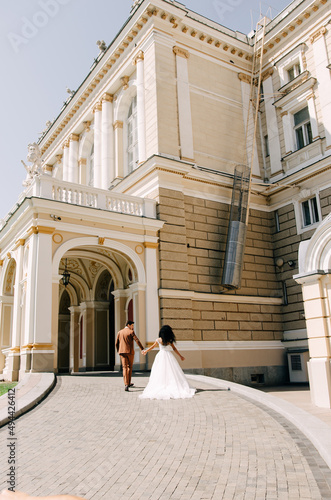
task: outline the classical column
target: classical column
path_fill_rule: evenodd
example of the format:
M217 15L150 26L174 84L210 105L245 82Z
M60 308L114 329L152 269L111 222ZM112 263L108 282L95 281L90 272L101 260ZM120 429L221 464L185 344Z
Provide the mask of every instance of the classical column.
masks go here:
M326 150L331 149L331 103L330 80L330 71L328 68L329 63L325 35L327 30L324 26L311 35L310 40L313 47L315 71L318 83L318 90L324 129L326 145Z
M139 283L135 283L129 286L132 295L134 316L134 320L135 326L134 325L135 332L142 344L145 345L146 343L146 284ZM140 368L142 368L146 365L146 360L143 355L141 355L139 347L135 351L134 363L140 365Z
M69 306L70 316L70 372L74 372L74 373L79 371L79 321L81 310L81 306Z
M263 87L265 107L265 111L267 127L270 161L271 177L281 173L282 169L281 156L281 152L276 110L273 104L274 100L274 93L272 79L273 70L269 70L265 75L263 82Z
M145 97L144 74L144 54L141 50L133 61L136 66L137 78L137 125L138 147L138 162L141 163L146 160L146 134L145 129L146 125L145 122Z
M243 115L245 131L246 141L246 159L247 163L252 169L252 175L256 177L261 177L259 164L257 151L256 138L253 145L254 129L254 123L253 110L250 106L251 90L251 81L250 77L243 73L239 73L238 76L241 84L241 88L243 109ZM251 161L253 149L254 147L253 165L249 165ZM249 116L248 113L249 109L250 111Z
M111 292L115 299L114 302L115 326L115 340L116 342L117 332L123 328L124 328L127 319L126 314L125 307L128 296L128 289L118 289ZM120 357L115 349L115 369L119 369L121 365Z
M328 312L329 308L328 289L329 283L325 281L325 273L321 274L317 272L306 276L300 276L296 277L296 281L302 285L303 296L307 329L310 359L308 363L309 381L312 400L316 406L327 408L331 408L331 340L329 328L329 317Z
M146 342L148 343L154 341L156 337L155 336L159 330L160 326L159 311L158 286L157 278L158 274L158 263L157 254L158 244L156 243L144 242L145 250L145 259L146 281Z
M188 51L178 47L174 47L173 50L176 56L177 86L178 114L181 155L182 160L194 161L193 131L192 126L192 120L190 98L190 93L188 71L188 61L189 55Z
M114 130L115 134L115 179L119 179L123 178L123 160L124 162L123 153L123 122L121 121L116 121L113 125Z
M102 150L102 135L101 131L102 125L102 105L99 103L97 103L93 110L94 116L94 187L102 188L101 160Z
M68 181L68 177L69 173L68 174L69 164L69 141L65 141L62 146L63 154L62 162L63 160L62 171L63 181Z
M20 346L21 322L21 301L22 287L21 283L23 264L23 247L21 243L16 252L15 258L16 262L16 266L14 290L13 314L12 335L12 339L10 351L8 355L6 375L6 379L12 381L18 381L19 377Z
M75 134L71 134L69 138L69 145L68 168L68 182L77 183L78 183L78 162L79 136Z
M54 346L52 342L52 285L53 281L52 272L52 234L55 229L38 226L37 230L35 250L36 254L35 267L35 275L30 277L34 282L34 293L32 297L30 294L30 303L27 302L27 308L34 309L33 336L33 344L31 354L31 372L45 372L54 370ZM31 321L31 310L29 316Z
M102 96L102 150L101 165L102 163L101 172L101 183L103 189L109 189L110 183L114 178L114 130L112 125L113 123L113 96L107 93Z

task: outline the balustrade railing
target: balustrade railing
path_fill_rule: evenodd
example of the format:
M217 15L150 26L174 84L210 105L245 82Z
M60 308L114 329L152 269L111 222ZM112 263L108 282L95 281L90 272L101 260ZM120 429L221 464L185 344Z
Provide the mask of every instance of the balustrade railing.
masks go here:
M43 175L39 177L35 177L32 183L21 195L20 202L25 198L32 197L38 197L75 205L100 209L123 214L156 218L156 201L145 198L141 198L87 186L65 182L51 177L47 175Z

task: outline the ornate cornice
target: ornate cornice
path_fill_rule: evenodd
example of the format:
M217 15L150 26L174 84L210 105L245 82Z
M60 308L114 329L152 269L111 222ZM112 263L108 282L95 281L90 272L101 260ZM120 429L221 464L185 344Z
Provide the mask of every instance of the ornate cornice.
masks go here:
M177 46L174 46L173 49L173 51L177 57L178 56L188 59L190 54L189 53L188 51L184 49Z
M313 44L316 40L325 35L327 31L325 27L323 27L321 28L315 32L310 36L310 43Z

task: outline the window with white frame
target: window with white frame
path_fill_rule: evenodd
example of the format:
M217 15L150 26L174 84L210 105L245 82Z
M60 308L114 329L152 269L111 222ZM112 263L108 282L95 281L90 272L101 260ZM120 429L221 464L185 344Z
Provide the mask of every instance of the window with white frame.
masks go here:
M312 133L309 112L307 106L299 111L293 114L294 126L295 135L296 139L296 149L300 149L306 146L312 142Z
M301 68L299 60L298 62L297 62L289 67L286 71L287 71L288 81L291 81L301 74Z
M129 173L133 171L137 167L138 163L138 145L137 122L137 100L136 95L132 101L129 110L127 120L127 148L128 170Z
M316 223L320 221L319 214L318 205L318 201L316 196L313 197L306 200L301 203L302 217L303 227L306 227Z

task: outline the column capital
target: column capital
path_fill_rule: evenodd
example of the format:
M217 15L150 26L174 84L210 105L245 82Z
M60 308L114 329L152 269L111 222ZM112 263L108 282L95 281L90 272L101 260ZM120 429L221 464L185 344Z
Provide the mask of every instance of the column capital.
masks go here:
M69 141L76 142L80 141L79 140L79 135L75 134L70 134L69 139Z
M128 76L122 76L124 77L120 77L122 78L120 79L124 90L127 90L129 87L129 81L130 77Z
M114 122L113 125L114 130L119 129L117 128L123 129L123 122L118 120Z
M135 65L139 62L140 62L144 60L144 52L141 50L140 50L137 55L133 60L132 62L134 66Z
M83 122L84 130L85 132L89 132L90 131L91 121L85 121Z
M322 27L313 33L310 37L310 43L312 44L318 39L323 36L324 36L327 31L325 27Z
M58 164L61 164L63 156L63 154L58 154L54 157L56 157L56 160Z
M250 76L243 73L238 73L238 76L239 80L245 82L243 83L251 84L251 80L252 80Z
M97 102L93 108L93 114L102 110L102 104L99 102Z
M268 68L267 70L263 72L261 76L261 80L263 81L272 76L274 72L274 69L272 68Z
M69 140L65 140L62 145L62 149L69 148Z
M174 46L173 49L174 54L177 56L188 59L190 55L188 51L184 49L177 46Z
M108 102L112 103L113 101L113 95L108 93L104 93L101 98L101 102L103 103L104 102Z
M81 167L83 165L84 167L87 163L87 159L82 157L83 158L79 158L78 163Z

